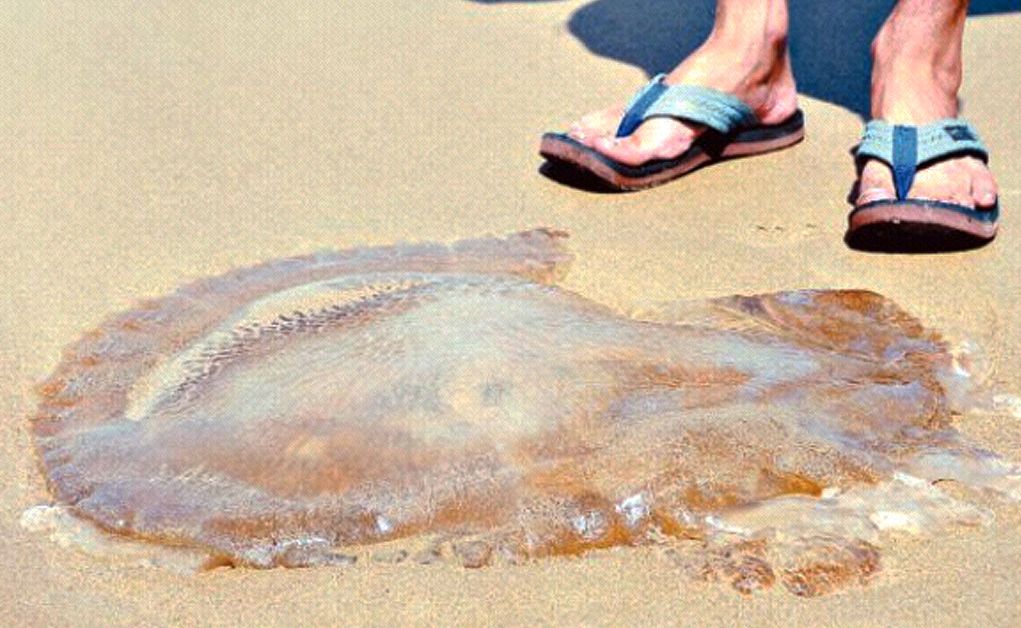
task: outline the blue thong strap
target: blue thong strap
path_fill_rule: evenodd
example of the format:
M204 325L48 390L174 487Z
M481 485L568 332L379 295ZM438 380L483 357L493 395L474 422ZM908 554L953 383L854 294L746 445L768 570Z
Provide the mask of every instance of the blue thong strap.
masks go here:
M948 118L921 126L892 124L879 120L873 120L866 125L861 142L856 151L856 160L860 170L868 159L878 159L889 165L893 172L897 201L906 199L919 168L946 158L969 155L988 162L988 152L975 130L966 120L959 118Z
M663 82L665 75L661 74L655 77L634 96L628 105L616 133L617 138L630 135L646 120L657 117L668 117L704 125L724 135L742 126L752 126L758 123L756 116L746 104L736 97L710 88L692 85L668 85Z

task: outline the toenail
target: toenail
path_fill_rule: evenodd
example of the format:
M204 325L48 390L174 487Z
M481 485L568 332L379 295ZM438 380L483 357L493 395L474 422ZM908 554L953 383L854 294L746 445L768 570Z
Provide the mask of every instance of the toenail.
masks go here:
M869 203L870 202L880 200L886 200L892 197L891 193L885 189L878 187L871 187L865 189L860 192L857 202L859 204Z

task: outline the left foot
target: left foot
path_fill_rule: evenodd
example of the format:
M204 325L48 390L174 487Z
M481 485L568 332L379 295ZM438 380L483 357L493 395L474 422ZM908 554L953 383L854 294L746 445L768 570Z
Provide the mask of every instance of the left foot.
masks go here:
M784 37L775 42L765 41L746 46L738 52L732 43L711 38L663 79L666 85L686 84L712 88L736 97L747 104L761 124L778 124L789 118L797 109L797 93ZM625 111L624 105L618 105L586 115L570 126L569 136L620 163L637 166L652 160L676 158L687 150L705 129L700 125L665 117L646 120L629 137L616 138L616 130Z
M896 11L882 28L873 45L875 66L872 84L872 116L892 123L919 125L958 115L957 93L961 79L960 31L963 27L964 13L945 21L939 21L923 15L898 16ZM908 194L910 198L945 201L973 208L991 208L997 200L997 185L986 164L974 157L966 156L943 160L919 170ZM870 160L864 165L859 184L858 206L874 201L897 199L890 167L876 160Z

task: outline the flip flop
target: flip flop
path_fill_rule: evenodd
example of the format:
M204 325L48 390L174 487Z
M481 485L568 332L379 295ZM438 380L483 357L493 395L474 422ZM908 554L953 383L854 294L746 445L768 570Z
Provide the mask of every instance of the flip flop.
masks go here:
M964 118L942 119L922 126L895 125L879 120L870 121L866 126L855 156L859 176L868 159L878 159L891 167L894 179L896 198L870 202L857 206L850 212L845 240L849 246L860 250L890 252L941 252L977 248L993 240L997 232L999 216L999 201L992 208L974 208L950 202L907 197L918 169L954 157L975 156L988 164L988 152L974 128Z
M714 89L692 85L668 85L663 82L665 75L660 73L635 95L627 107L616 132L616 138L629 136L648 118L667 117L706 126L688 150L673 159L652 160L635 167L621 163L563 133L547 133L543 135L539 154L552 163L583 171L594 176L608 187L618 190L637 190L652 187L677 178L705 165L729 159L760 154L788 147L802 140L804 136L804 117L800 109L778 125L762 125L748 106L738 98Z

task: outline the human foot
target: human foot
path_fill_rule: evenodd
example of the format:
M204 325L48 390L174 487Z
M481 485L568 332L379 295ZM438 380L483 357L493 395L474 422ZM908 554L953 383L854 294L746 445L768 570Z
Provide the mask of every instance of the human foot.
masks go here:
M734 32L736 26L729 29L718 28L703 45L665 77L664 83L668 85L685 84L711 88L734 96L747 104L762 125L774 125L789 119L797 110L796 88L786 47L786 24L768 34L756 33L754 39ZM643 123L630 135L620 138L614 137L625 109L622 104L583 116L569 128L569 136L619 163L634 167L652 160L672 159L684 153L704 130L703 126L666 117L649 119Z
M936 9L932 3L901 2L884 25L873 44L874 68L872 87L872 117L894 124L920 125L958 116L957 94L962 78L961 42L967 3L949 0ZM997 204L997 185L985 162L974 156L966 155L937 162L918 170L907 196L911 198L947 202L970 208L989 209ZM861 168L856 206L879 201L897 199L890 166L878 160L868 160Z

